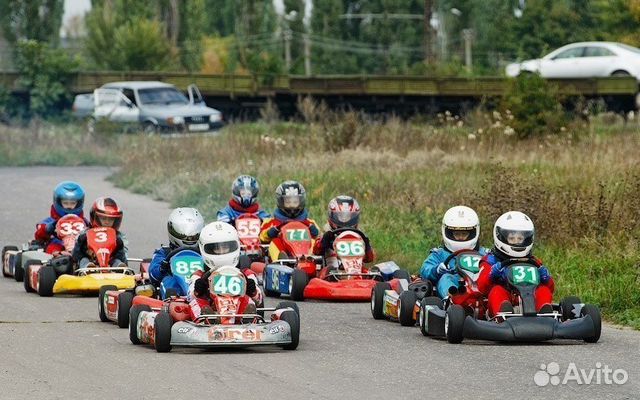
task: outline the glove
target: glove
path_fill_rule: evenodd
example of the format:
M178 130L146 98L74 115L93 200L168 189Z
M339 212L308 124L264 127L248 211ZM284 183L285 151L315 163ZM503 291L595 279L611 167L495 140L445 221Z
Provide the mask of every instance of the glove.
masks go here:
M253 297L256 295L257 291L257 289L255 281L252 279L249 278L245 281L247 281L246 295L250 296L248 297Z
M541 265L538 269L539 274L541 283L548 283L551 278L551 276L547 268L543 265Z
M276 238L279 236L280 230L280 229L274 226L272 226L267 232L267 236L270 238Z
M319 231L318 227L314 224L311 224L309 227L309 229L311 236L315 238L316 237L319 235Z
M194 293L196 297L201 297L205 296L209 289L209 286L207 280L203 278L198 278L194 283Z
M160 272L164 274L171 274L170 265L168 261L166 259L162 261L160 265Z
M443 263L440 263L437 267L436 273L440 276L446 273L450 273L451 271L451 270L448 266Z
M505 282L507 279L507 269L502 266L500 262L497 262L491 267L490 278L493 282Z
M48 235L50 235L54 234L56 225L56 221L53 221L46 224L45 230Z

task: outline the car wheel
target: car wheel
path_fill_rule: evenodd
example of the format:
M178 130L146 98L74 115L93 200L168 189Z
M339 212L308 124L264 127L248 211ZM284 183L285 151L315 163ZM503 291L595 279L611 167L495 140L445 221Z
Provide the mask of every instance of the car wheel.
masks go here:
M564 321L577 318L577 316L573 312L574 308L574 304L580 304L581 302L580 298L575 296L569 296L562 299L560 303L560 307L562 316L562 320Z
M24 278L24 270L22 264L22 253L20 252L14 256L14 277L15 281L20 282L22 282Z
M413 315L414 308L417 298L416 292L412 290L408 290L401 293L398 300L398 320L402 326L415 326L415 321Z
M38 294L42 297L51 297L53 294L53 288L57 277L53 267L49 266L43 266L39 271Z
M294 269L290 277L291 280L290 285L290 296L292 300L299 301L304 301L304 290L307 285L308 281L308 277L305 271L298 269Z
M384 311L384 295L386 290L391 290L390 284L386 282L378 282L372 290L370 307L371 305L371 311L373 318L379 320L385 318Z
M585 316L589 315L593 321L594 331L594 335L586 338L583 340L588 343L596 343L599 339L601 335L601 315L600 311L598 307L593 305L588 304L583 306L581 310L581 315Z
M29 268L33 265L39 265L42 263L38 260L30 260L26 263L25 268L25 275L23 280L24 286L25 291L28 293L35 293L35 291L33 288L32 289L30 275L31 277L31 268Z
M411 282L411 277L408 271L401 269L393 272L393 278L398 279L405 279L409 282Z
M630 73L624 70L617 70L612 73L611 76L616 77L626 77L630 76Z
M16 246L4 246L2 250L0 261L2 264L2 273L4 277L10 277L10 274L8 274L5 268L5 253L8 251L18 251L18 247Z
M300 326L299 314L295 312L291 311L285 311L280 315L280 320L287 322L289 324L291 332L291 343L282 345L281 347L286 350L295 350L298 346L299 342Z
M171 328L173 324L173 320L169 314L165 312L161 312L156 316L154 324L155 342L155 347L156 351L160 353L169 352L171 349Z
M292 301L282 301L277 304L276 309L276 310L281 309L288 308L292 308L299 316L300 312L299 309L298 304Z
M159 129L157 125L151 122L146 122L143 126L143 133L150 136L158 133Z
M442 301L439 297L431 296L430 297L426 297L421 300L420 309L419 320L419 324L421 332L424 336L429 336L427 325L427 306L438 307L436 308L442 309Z
M143 311L150 312L151 310L150 306L145 304L146 305L135 305L130 309L129 322L129 337L132 344L137 345L141 344L141 343L138 337L138 332L137 330L139 314Z
M133 293L129 291L124 291L126 292L121 292L118 296L117 322L119 328L127 328L129 325L129 316L130 310L132 303L133 297Z
M463 307L456 304L452 304L447 310L445 316L445 334L448 342L454 344L462 342L463 338L463 329L465 317L465 313Z
M106 315L106 311L107 305L108 300L106 292L109 291L114 291L118 288L114 285L104 285L100 287L99 292L98 298L99 304L99 317L102 322L108 322L109 320Z

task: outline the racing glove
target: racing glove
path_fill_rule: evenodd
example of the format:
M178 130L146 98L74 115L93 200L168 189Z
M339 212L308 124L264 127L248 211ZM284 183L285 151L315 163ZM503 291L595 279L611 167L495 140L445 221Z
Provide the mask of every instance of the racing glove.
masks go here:
M247 278L246 280L247 284L246 291L246 295L253 298L256 294L257 293L257 289L255 281L253 279Z
M54 234L56 225L56 221L53 221L46 224L45 230L48 235L50 235Z
M507 279L507 269L503 267L501 263L500 262L496 262L491 268L490 276L489 276L492 281L495 282L505 282Z
M160 265L160 272L163 274L171 274L170 266L169 261L165 259L165 260L162 261Z
M194 295L197 297L205 297L209 289L209 286L207 280L203 278L198 278L194 283Z
M450 273L451 271L451 270L448 266L443 263L441 263L437 266L437 270L436 271L439 276L441 276L446 273Z
M279 228L272 226L267 232L267 236L273 239L278 237L280 232Z
M319 235L319 231L318 227L314 224L311 224L309 227L309 229L311 236L315 238L316 237Z
M541 265L538 269L539 274L541 283L548 283L551 278L551 276L547 268L543 265Z

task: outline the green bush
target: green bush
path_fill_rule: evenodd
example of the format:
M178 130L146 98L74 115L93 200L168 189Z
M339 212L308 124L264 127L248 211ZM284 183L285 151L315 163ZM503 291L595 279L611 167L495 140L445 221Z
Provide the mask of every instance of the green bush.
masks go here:
M539 75L531 73L522 73L517 78L510 80L505 94L502 100L503 111L511 113L514 117L509 126L514 129L519 138L524 138L547 134L555 134L567 122L561 104L556 87L550 84Z

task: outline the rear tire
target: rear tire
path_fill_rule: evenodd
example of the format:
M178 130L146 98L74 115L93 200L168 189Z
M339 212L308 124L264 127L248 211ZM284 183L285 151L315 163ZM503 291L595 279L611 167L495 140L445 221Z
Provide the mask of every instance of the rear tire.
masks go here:
M564 321L577 318L573 313L574 308L573 304L580 304L581 302L580 298L575 296L567 296L561 300L560 305L561 312L562 316L562 320Z
M41 263L40 261L36 260L29 260L25 266L25 275L23 280L24 286L24 288L27 293L35 293L35 290L31 287L30 280L31 272L30 267L33 265L40 265Z
M157 352L162 353L170 351L172 347L170 343L171 341L171 328L173 324L173 320L169 314L165 312L161 312L156 316L154 325L155 339L155 348Z
M594 326L594 335L590 337L584 339L585 342L590 343L597 343L601 335L601 314L599 308L594 305L588 304L583 306L581 310L581 315L584 316L588 315L592 318Z
M114 285L104 285L100 287L99 292L98 298L99 304L99 317L102 322L110 322L106 315L106 307L107 297L106 292L108 291L117 290L117 287Z
M292 300L299 301L304 301L304 290L308 283L308 277L305 271L298 269L294 269L291 275L290 279L292 280L291 285L291 291L290 296Z
M0 261L2 264L2 273L4 277L10 277L10 276L5 270L5 264L4 266L5 260L5 253L8 251L18 251L18 250L17 246L4 246L2 249Z
M148 312L152 311L149 305L135 305L130 309L129 322L129 337L132 344L137 345L141 344L141 343L138 337L137 324L138 326L138 319L140 312L144 311Z
M380 320L385 318L384 311L384 295L386 290L391 290L390 284L386 282L378 282L372 290L370 306L372 315L374 319Z
M411 282L411 277L408 271L402 269L394 271L393 276L393 278L398 279L405 279L409 282Z
M426 323L427 321L427 311L426 307L429 306L438 307L436 308L442 309L442 301L439 297L431 296L430 297L426 297L421 300L420 309L419 320L419 324L421 332L424 336L429 336Z
M38 294L42 297L49 297L53 296L53 288L55 284L57 277L54 269L50 266L43 266L39 271Z
M280 346L286 350L295 350L298 346L299 342L300 326L299 314L295 312L289 311L284 311L281 315L280 320L287 322L289 324L291 331L291 343Z
M413 315L414 308L417 298L416 294L413 290L409 290L401 293L398 300L399 303L398 308L398 319L402 327L403 326L415 326L415 321Z
M20 282L22 282L24 278L24 271L22 267L22 252L18 253L14 256L14 277L15 281Z
M297 304L298 303L296 303L292 301L282 301L278 303L276 307L276 310L285 308L289 307L293 309L299 316L300 314L299 308Z
M118 299L117 322L119 328L127 328L129 325L129 315L132 303L133 297L133 292L126 291L119 294Z
M448 342L454 344L461 343L463 339L463 331L464 321L466 316L464 310L462 306L455 304L449 306L446 312L445 321L445 333Z

